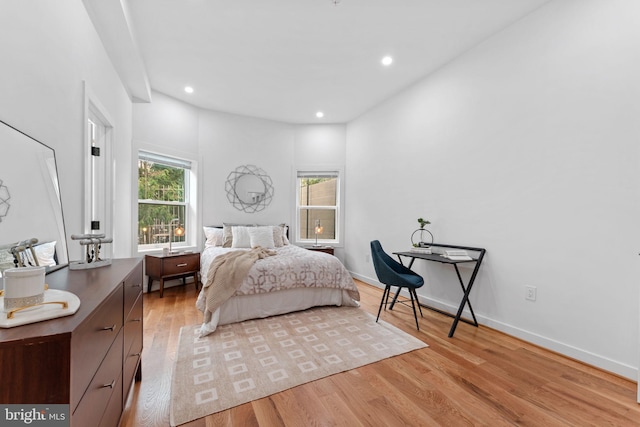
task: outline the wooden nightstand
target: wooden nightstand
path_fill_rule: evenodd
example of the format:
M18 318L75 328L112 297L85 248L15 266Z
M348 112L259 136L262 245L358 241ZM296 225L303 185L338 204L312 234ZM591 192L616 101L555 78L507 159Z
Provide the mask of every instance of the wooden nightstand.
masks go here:
M197 292L199 287L200 253L195 251L194 253L188 253L148 255L145 256L145 267L148 280L147 292L150 292L151 287L153 280L159 280L160 284L159 290L161 299L163 297L164 281L168 279L172 279L183 278L183 284L186 284L185 279L188 276L193 276Z
M322 252L332 255L334 255L334 248L329 246L321 246L317 247L313 246L307 246L309 247L305 247L305 249Z

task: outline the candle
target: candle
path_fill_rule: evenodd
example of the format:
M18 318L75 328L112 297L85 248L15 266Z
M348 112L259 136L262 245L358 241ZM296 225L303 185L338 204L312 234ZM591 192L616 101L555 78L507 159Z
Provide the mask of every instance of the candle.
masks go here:
M4 310L9 311L17 308L29 306L44 302L44 293L45 287L44 283L45 273L45 267L41 266L35 267L12 268L3 271L4 281Z

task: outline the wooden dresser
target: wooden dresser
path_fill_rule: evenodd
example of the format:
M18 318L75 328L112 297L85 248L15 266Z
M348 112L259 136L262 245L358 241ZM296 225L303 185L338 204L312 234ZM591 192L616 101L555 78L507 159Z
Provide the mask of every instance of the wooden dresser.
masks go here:
M143 343L143 268L141 259L117 259L109 266L93 269L72 271L67 268L48 274L45 280L51 289L59 289L71 292L80 298L81 306L74 315L7 329L0 329L0 403L35 404L68 404L71 417L71 426L118 426L132 381L141 379L141 355Z

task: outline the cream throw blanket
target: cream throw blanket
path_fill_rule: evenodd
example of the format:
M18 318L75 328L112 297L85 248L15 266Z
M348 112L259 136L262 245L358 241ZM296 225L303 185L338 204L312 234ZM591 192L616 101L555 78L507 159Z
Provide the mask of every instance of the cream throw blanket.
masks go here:
M206 282L203 286L203 291L206 295L204 317L205 322L209 322L213 313L236 292L249 272L254 263L259 259L275 255L276 252L258 246L248 251L240 250L227 253L216 257L212 263L207 273L207 278Z

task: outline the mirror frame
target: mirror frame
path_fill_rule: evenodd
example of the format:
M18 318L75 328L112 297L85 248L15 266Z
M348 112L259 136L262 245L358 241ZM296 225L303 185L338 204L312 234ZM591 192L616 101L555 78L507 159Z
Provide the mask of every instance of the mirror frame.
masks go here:
M19 227L19 231L13 234L10 241L0 242L0 247L7 251L7 246L14 245L18 242L36 238L40 241L36 244L43 244L56 239L55 254L57 264L52 266L46 266L46 272L49 273L66 267L69 262L69 257L66 236L66 230L58 174L56 154L54 149L1 120L0 126L7 130L11 139L0 140L0 144L7 154L7 158L11 159L11 154L15 154L17 150L10 151L6 148L11 144L37 144L41 147L42 153L46 153L46 159L43 155L45 167L40 164L28 164L20 165L20 169L24 176L19 176L14 180L29 180L32 184L38 176L42 179L43 187L48 189L47 201L51 207L50 211L57 231L53 233L54 238L42 240L35 229L30 231L29 227ZM0 176L8 196L7 200L21 200L15 194L11 194L11 189L6 176ZM7 234L2 232L2 222L7 223L11 219L11 203L8 203L7 211L0 220L0 234ZM35 199L29 200L22 196L22 204L28 204L36 209L43 205L42 200ZM39 211L39 215L46 215L46 212ZM50 182L46 181L45 177L49 178Z
M274 193L273 183L269 175L262 169L254 165L244 165L238 167L228 175L225 185L228 201L237 209L249 213L254 213L263 210L271 203ZM253 196L249 197L239 194L242 187L240 184L243 178L254 177L262 183L264 192L252 192Z

